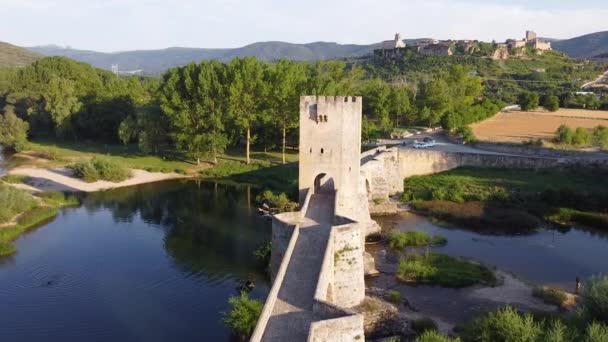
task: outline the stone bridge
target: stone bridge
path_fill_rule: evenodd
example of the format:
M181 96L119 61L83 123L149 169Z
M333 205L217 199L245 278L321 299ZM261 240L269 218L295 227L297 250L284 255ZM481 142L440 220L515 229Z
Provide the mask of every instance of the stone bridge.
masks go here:
M362 302L365 296L364 271L364 236L380 229L369 215L369 202L375 199L384 199L403 190L403 179L410 176L436 173L462 166L535 169L572 166L573 161L564 159L481 153L452 152L379 147L361 154L360 132L361 128L361 97L301 97L300 107L299 190L300 211L278 214L273 217L272 235L271 275L273 284L253 335L250 341L343 341L364 340L363 317L351 309Z

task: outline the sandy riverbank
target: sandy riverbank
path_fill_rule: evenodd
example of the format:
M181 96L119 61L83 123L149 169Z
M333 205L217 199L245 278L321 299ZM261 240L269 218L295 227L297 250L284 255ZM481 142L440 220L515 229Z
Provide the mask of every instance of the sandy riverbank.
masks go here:
M49 169L41 168L25 168L16 168L9 171L9 174L29 176L28 184L19 184L18 187L26 190L35 191L48 191L91 192L129 186L167 180L188 177L183 175L175 173L158 173L132 169L132 178L121 182L116 183L105 181L99 181L91 183L87 183L80 179L72 177L71 171L64 168Z

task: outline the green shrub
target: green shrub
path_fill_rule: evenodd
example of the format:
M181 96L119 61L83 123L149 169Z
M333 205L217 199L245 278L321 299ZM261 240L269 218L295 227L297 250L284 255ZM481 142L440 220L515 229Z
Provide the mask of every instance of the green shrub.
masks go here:
M588 318L608 324L608 275L604 276L600 276L592 277L588 282L582 296L582 306L584 311Z
M535 109L538 108L539 104L539 98L538 94L530 92L524 92L519 95L518 99L518 103L523 111L530 111Z
M400 292L395 290L390 290L388 294L389 294L389 301L395 304L400 304L402 301L402 297Z
M534 321L532 316L528 314L522 316L513 307L506 307L497 311L486 314L468 323L463 330L461 337L466 341L489 342L511 341L524 342L535 342L540 340L543 330L542 324Z
M224 322L232 329L234 333L244 338L248 338L252 334L263 308L263 303L262 301L249 298L247 292L241 292L240 297L229 297L229 303L231 307L230 311L224 314Z
M29 124L17 116L12 109L7 111L4 114L0 113L0 144L1 144L18 152L24 150L27 145L27 135L29 128Z
M587 328L585 338L584 336L583 342L608 342L608 326L601 324L597 322L592 322Z
M560 307L566 302L568 298L565 292L558 289L547 287L542 286L538 286L533 289L533 296L537 297L543 300L547 304L555 305Z
M422 334L429 331L437 331L438 329L437 325L435 321L428 317L425 317L417 319L411 321L410 326L411 329L418 334Z
M415 339L415 342L460 342L460 338L452 338L441 334L435 330L427 330Z
M572 144L574 139L574 132L571 128L566 125L562 124L563 125L560 125L556 131L556 136L555 138L556 142L564 144Z
M456 134L458 134L462 138L465 143L474 143L478 141L471 127L467 126L461 126L456 129Z
M578 127L575 131L573 137L572 144L576 146L587 146L591 144L591 136L589 133L588 129L582 127Z
M90 160L83 160L70 165L69 168L73 170L74 176L82 179L88 182L94 182L100 180L104 180L114 182L121 182L131 177L131 171L118 163L107 159L96 157Z
M559 99L557 96L553 95L549 95L544 98L543 105L543 107L547 110L551 112L556 112L559 108Z
M275 208L279 213L286 212L295 211L299 205L296 203L291 201L285 193L276 194L269 190L265 190L262 194L257 196L256 201L259 203L266 201L270 203L271 207Z
M402 281L409 282L437 284L443 286L457 288L469 286L478 283L495 283L495 277L493 272L484 266L465 261L460 260L450 256L436 253L426 253L421 255L413 254L402 257L398 263L397 272L397 278Z
M567 342L572 340L571 336L569 336L568 332L568 328L561 321L556 319L551 322L549 326L545 328L545 332L542 341L545 342Z
M29 177L24 175L7 174L1 177L0 176L0 180L4 181L5 183L12 184L19 184L26 183L29 179Z
M6 185L0 184L0 223L4 223L7 222L17 215L33 208L37 205L37 201L32 196L26 192Z
M603 126L599 126L595 127L593 131L593 144L603 149L608 149L608 127Z
M173 170L175 171L174 172L181 175L186 175L187 173L187 171L185 169L181 168L177 168Z
M264 244L256 249L254 252L254 256L260 261L266 265L270 263L272 248L272 243L273 242L269 241Z
M397 230L393 230L389 236L389 246L394 249L401 249L408 246L418 247L422 246L433 245L439 245L447 243L447 239L443 237L439 236L430 236L424 232L418 231L412 231L404 232Z

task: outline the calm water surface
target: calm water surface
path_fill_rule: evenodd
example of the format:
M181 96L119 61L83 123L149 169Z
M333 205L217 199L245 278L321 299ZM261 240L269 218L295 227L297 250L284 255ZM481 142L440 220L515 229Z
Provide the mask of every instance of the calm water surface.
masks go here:
M561 287L568 290L572 290L577 275L584 279L594 275L608 273L608 233L574 228L563 232L557 230L543 229L536 234L516 236L501 236L483 235L464 229L443 227L434 224L425 217L408 213L393 217L388 217L377 219L384 229L395 226L404 231L411 230L421 230L433 235L440 235L449 239L446 246L431 248L437 252L474 259L489 265L511 272L524 279L539 284L547 284Z
M18 254L0 262L0 341L221 341L229 339L229 331L221 321L221 312L228 310L227 299L236 294L237 285L249 276L256 279L256 287L251 296L264 299L269 289L260 267L252 255L253 251L270 238L270 224L256 216L250 204L255 195L252 189L192 181L170 181L103 192L84 196L82 207L64 209L55 220L17 239Z

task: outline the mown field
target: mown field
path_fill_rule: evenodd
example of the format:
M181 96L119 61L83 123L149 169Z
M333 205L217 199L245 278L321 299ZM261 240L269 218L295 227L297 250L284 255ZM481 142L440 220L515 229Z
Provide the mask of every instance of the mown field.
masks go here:
M493 117L478 123L470 125L475 135L480 141L508 143L519 143L535 139L552 140L558 127L563 124L573 128L580 127L589 128L593 128L599 125L608 126L608 111L573 109L560 109L556 112L539 111L527 112L516 111L507 113L499 113Z

